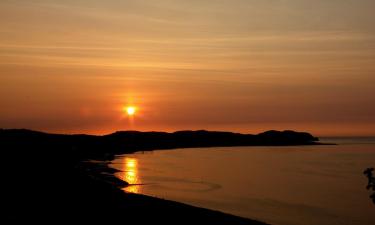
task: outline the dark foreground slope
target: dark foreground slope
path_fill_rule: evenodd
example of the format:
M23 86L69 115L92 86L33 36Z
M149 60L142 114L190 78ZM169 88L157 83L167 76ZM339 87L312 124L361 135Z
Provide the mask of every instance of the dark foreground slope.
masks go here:
M107 223L121 221L126 224L198 224L263 224L258 222L221 213L178 203L140 195L122 193L118 186L124 184L110 176L104 178L103 171L113 173L109 168L99 166L95 167L85 161L94 159L103 160L111 160L115 154L128 153L143 150L164 149L190 147L265 145L293 145L316 144L317 139L306 133L269 131L258 135L247 135L225 132L189 131L182 131L173 133L153 132L137 132L133 131L121 132L103 136L49 134L26 130L0 130L0 146L4 171L2 182L4 197L2 201L4 207L3 214L14 221L20 220L45 222L52 223L64 221L71 222L98 222L103 220Z

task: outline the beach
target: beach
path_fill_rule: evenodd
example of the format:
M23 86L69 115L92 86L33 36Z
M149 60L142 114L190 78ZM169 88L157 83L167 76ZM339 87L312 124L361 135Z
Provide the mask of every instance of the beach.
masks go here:
M119 187L127 184L111 177L116 170L86 162L92 160L107 161L113 159L116 153L136 152L137 148L131 148L127 151L123 149L118 150L115 144L111 147L108 142L103 142L107 148L101 146L97 136L77 135L65 135L49 134L26 130L1 130L0 137L1 148L5 159L7 171L5 182L7 197L5 202L7 206L6 215L13 220L43 221L64 220L96 221L100 220L111 221L131 221L139 223L188 224L202 223L207 224L265 224L253 220L230 215L215 211L196 207L171 201L135 194L126 194ZM197 132L203 139L196 138L196 145L213 146L216 133ZM236 142L228 138L225 144L221 138L217 145L247 144L240 137L248 138L248 136L234 135ZM315 144L315 139L308 135L305 144ZM163 148L160 144L160 134L156 145L154 149ZM202 143L207 135L212 136L208 143ZM227 133L218 133L223 137L234 136ZM150 143L150 138L141 137L142 141ZM135 137L140 135L133 135L133 141L127 144L136 144ZM296 138L296 144L302 144L301 138ZM283 136L279 134L277 140L282 142ZM187 135L197 135L193 131ZM112 139L110 143L116 143ZM167 147L172 148L169 143ZM302 134L303 138L307 134ZM287 139L289 143L292 139Z

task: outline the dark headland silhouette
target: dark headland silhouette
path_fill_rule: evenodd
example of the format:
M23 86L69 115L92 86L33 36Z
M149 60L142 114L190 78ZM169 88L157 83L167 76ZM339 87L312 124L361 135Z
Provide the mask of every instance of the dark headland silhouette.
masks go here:
M255 135L226 132L201 131L180 131L172 133L158 132L123 131L101 136L87 135L74 135L52 134L22 129L0 129L0 148L3 159L2 163L6 168L2 184L5 188L5 214L14 221L23 220L52 223L56 222L96 222L100 221L144 224L265 224L252 220L230 215L215 211L191 206L171 201L135 194L125 193L118 188L128 184L117 179L112 175L116 171L107 167L105 163L88 163L87 160L94 160L107 161L113 159L116 154L132 153L138 151L149 151L159 149L187 148L196 147L291 145L311 145L320 144L317 138L308 133L289 131L269 131Z

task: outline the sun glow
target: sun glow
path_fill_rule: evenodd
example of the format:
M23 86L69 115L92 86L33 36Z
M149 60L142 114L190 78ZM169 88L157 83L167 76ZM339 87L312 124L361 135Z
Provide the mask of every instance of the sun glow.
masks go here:
M137 110L137 108L133 106L126 106L124 109L128 116L132 116L135 115L135 114Z

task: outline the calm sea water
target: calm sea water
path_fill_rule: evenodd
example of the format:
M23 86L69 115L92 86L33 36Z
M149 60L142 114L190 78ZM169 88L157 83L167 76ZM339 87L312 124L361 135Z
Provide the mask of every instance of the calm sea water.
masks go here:
M197 206L218 210L240 216L256 219L277 225L356 224L366 225L375 224L375 206L369 197L371 192L366 190L367 180L363 173L364 168L375 167L375 139L367 138L357 139L345 138L343 139L322 139L323 142L334 142L340 145L322 146L271 147L243 147L203 148L168 150L164 150L118 156L112 163L112 167L122 170L117 176L132 184L139 184L125 188L124 191L144 194L181 202Z

